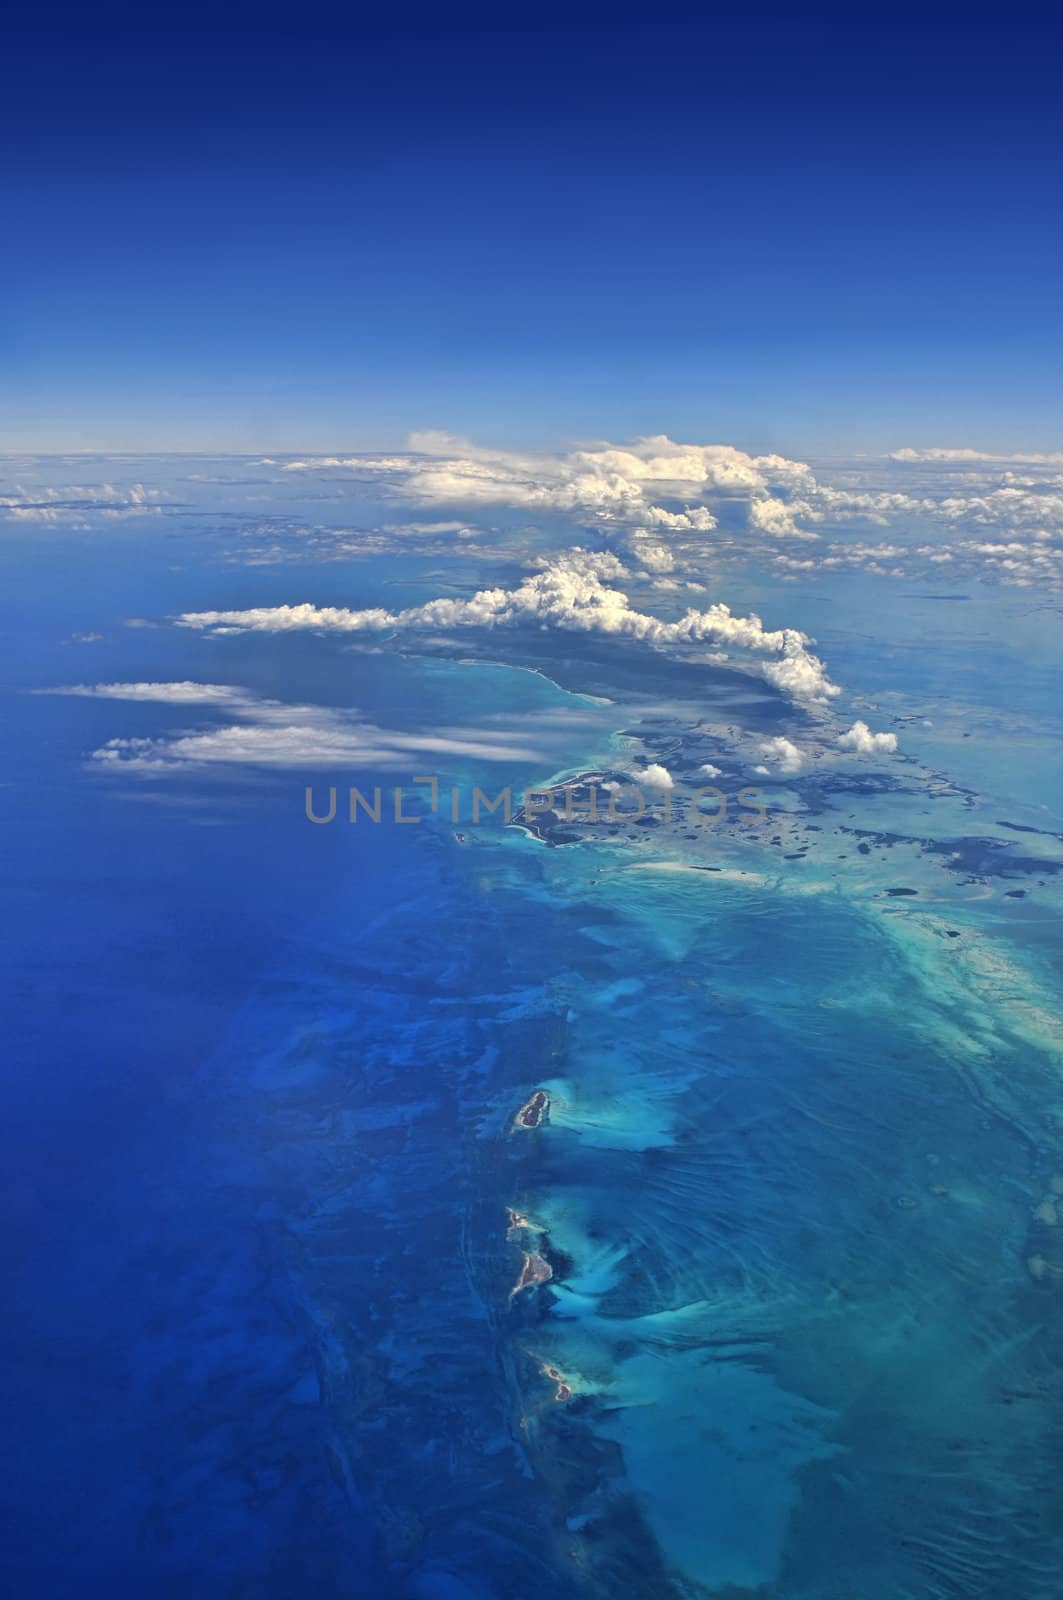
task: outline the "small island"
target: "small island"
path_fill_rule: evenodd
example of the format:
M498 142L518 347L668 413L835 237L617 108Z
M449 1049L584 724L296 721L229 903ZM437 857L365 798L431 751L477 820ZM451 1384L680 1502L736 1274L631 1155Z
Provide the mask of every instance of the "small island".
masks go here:
M519 1111L514 1120L514 1125L521 1128L530 1129L540 1127L549 1106L549 1098L545 1090L539 1088Z
M517 1281L510 1293L510 1299L524 1290L549 1281L553 1275L549 1262L538 1251L524 1251L521 1271Z
M543 1364L541 1368L542 1373L555 1384L555 1392L553 1398L555 1403L564 1403L572 1397L573 1391L571 1386L566 1380L564 1376L555 1366L548 1364Z

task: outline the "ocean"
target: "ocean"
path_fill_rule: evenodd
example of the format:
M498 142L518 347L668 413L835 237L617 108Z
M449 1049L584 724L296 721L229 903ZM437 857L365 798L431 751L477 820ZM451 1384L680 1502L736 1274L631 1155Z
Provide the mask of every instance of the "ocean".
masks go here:
M175 532L133 522L100 540L49 531L3 548L8 779L0 792L6 915L5 1318L5 1590L13 1596L427 1600L786 1596L786 1600L1056 1600L1063 1540L1059 1482L1063 1162L1057 909L1063 837L1058 761L1058 625L1019 598L913 599L888 637L852 575L783 594L845 683L901 730L902 766L763 778L764 819L693 824L679 803L711 756L729 797L741 778L722 729L811 736L817 725L729 663L673 663L656 651L516 628L443 635L423 644L250 633L208 639L171 625L179 611L245 601L249 567L229 561L215 526L190 512ZM346 711L409 742L381 768L159 758L157 769L93 761L110 740L174 741L210 720L201 704L46 692L80 685L190 683L236 686L255 702ZM471 797L618 771L653 758L676 774L680 821L622 819L558 833L471 815ZM388 554L327 565L295 559L254 570L255 603L409 604L466 586L478 558ZM346 820L349 785L384 791L381 819ZM772 611L779 593L751 575L737 600ZM331 785L340 797L331 823L307 820L307 787L321 807ZM415 824L396 823L388 790L398 785Z

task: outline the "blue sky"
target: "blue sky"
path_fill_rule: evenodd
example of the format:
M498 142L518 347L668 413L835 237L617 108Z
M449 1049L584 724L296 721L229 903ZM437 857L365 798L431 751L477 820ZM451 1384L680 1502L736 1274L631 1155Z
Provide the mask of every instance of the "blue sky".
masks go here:
M1046 450L1059 445L1060 113L1054 66L1059 22L1019 7L979 29L968 12L767 9L744 21L704 8L581 10L573 24L559 8L492 16L403 13L394 27L359 11L177 8L79 10L49 7L15 14L3 117L6 241L0 266L0 449L355 449L399 444L413 428L444 427L506 445L654 432L799 453L873 451L917 443Z

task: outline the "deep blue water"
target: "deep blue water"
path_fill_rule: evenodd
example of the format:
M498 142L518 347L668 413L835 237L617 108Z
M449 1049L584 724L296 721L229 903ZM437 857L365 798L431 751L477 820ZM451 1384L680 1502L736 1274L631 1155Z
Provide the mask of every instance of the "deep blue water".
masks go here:
M586 662L558 647L559 686L517 667L354 650L315 637L203 639L164 624L174 611L245 598L249 584L190 525L180 542L141 529L92 543L49 534L4 548L4 706L10 753L2 806L7 1074L1 1141L5 1195L4 1587L12 1596L339 1597L409 1600L781 1595L791 1600L1055 1600L1061 1568L1058 1247L1037 1211L1063 1177L1053 885L1020 902L944 883L936 861L866 855L832 831L861 801L821 816L822 842L788 865L755 839L710 854L644 833L552 850L514 828L307 823L303 785L355 781L350 773L230 770L146 777L90 771L85 756L104 743L203 724L202 708L26 693L69 683L202 679L297 703L354 706L383 727L533 730L543 756L501 763L446 759L445 782L522 785L586 765L652 701L667 711L668 669L649 659L603 708L569 692ZM305 593L367 605L440 592L423 561L391 559L253 576L259 602ZM1007 697L976 692L955 668L965 635L907 669L898 645L877 683L990 718ZM996 725L983 741L978 821L1057 802ZM859 631L831 646L854 683L873 648ZM513 1296L524 1249L550 1262L550 1284ZM551 1095L547 1125L514 1131L515 1112L541 1086ZM1014 671L1009 702L1039 716L1042 682ZM777 711L720 681L718 705L770 719ZM863 819L876 829L924 804L871 799ZM929 758L948 761L948 730L923 730ZM916 874L919 907L882 898Z

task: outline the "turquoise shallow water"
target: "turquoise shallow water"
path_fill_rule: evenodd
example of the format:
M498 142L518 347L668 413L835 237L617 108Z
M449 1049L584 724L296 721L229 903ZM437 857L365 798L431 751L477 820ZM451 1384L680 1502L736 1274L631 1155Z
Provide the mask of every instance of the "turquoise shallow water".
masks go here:
M1001 1015L984 969L969 969L931 918L914 927L831 896L809 898L717 881L705 874L599 865L596 883L558 866L549 876L551 896L579 908L566 983L566 1071L549 1083L559 1108L548 1129L516 1137L540 1141L517 1201L566 1258L564 1279L534 1333L540 1350L590 1398L536 1419L550 1471L561 1471L583 1428L620 1446L612 1489L630 1495L657 1542L663 1569L707 1588L816 1595L952 1594L991 1570L1005 1592L1051 1593L1056 1533L1051 1518L1056 1403L1045 1381L1057 1354L1021 1265L1031 1229L1029 1196L1048 1186L1058 1107L1053 1019ZM592 1568L633 1531L609 1532L614 1512L600 1482L586 1487L575 1514ZM638 983L618 992L616 973L639 973Z
M1056 1340L1027 1261L1040 1247L1033 1209L1058 1165L1057 1027L995 945L958 946L935 913L903 915L833 893L811 897L754 877L706 875L667 856L632 863L622 845L553 850L510 832L474 835L458 849L444 832L421 835L398 894L353 939L342 896L299 941L296 971L273 973L223 1050L256 1063L247 1111L264 1146L267 1226L293 1283L337 1462L394 1568L420 1593L441 1572L475 1592L535 1595L548 1583L587 1593L775 1593L813 1597L977 1594L987 1572L1005 1594L1051 1595L1055 1576ZM524 1248L540 1250L555 1272L547 1286L512 1296ZM551 1096L547 1124L515 1130L514 1112L540 1086Z
M1040 762L1015 757L999 704L979 704L980 752L932 799L925 772L947 771L952 731L924 730L905 791L771 784L765 829L624 828L558 848L494 819L312 828L303 815L303 786L350 782L350 772L186 773L147 783L85 771L83 756L108 738L159 736L197 721L189 709L10 693L6 702L25 757L3 792L11 1067L4 1154L14 1215L3 1264L17 1310L2 1348L14 1385L5 1572L10 1593L481 1600L783 1596L798 1600L1057 1600L1063 1531L1059 1485L1063 1164L1057 840L1005 829L1035 827ZM203 640L162 628L107 633L93 676L103 681L204 678L299 702L354 706L380 726L437 732L459 726L525 750L503 761L447 755L440 783L495 790L662 753L691 706L692 672L564 643L549 681L550 635L438 642L436 657L342 650L319 638ZM168 575L169 551L121 547L91 561L93 614L132 615L172 582L189 605L217 572ZM48 588L30 574L14 617L19 688L53 687L89 670L40 625ZM706 721L795 729L751 680L714 671L695 710ZM985 851L959 868L937 845L963 835L1017 840L1041 865L1003 877ZM416 577L381 563L358 577L366 604ZM935 694L933 653L907 691L922 710ZM550 1103L541 1127L513 1125L537 1089ZM939 680L956 717L951 643ZM530 1257L542 1282L513 1293ZM858 684L866 640L844 665Z
M769 881L746 863L717 877L660 852L633 861L623 845L551 850L521 834L491 832L456 848L444 832L418 836L419 866L403 865L407 890L351 942L348 914L316 929L336 967L252 1007L237 1048L258 1062L254 1115L268 1136L270 1168L299 1179L299 1196L283 1195L285 1254L294 1262L338 1454L394 1565L488 1584L488 1593L534 1594L563 1580L588 1593L760 1593L879 1596L977 1593L988 1572L1003 1593L1052 1594L1058 1546L1054 1454L1060 1413L1051 1377L1059 1354L1042 1291L1025 1264L1041 1247L1033 1209L1058 1166L1058 1025L1000 944L949 939L943 919ZM540 1250L555 1272L548 1286L512 1296L523 1248ZM514 1130L514 1112L538 1086L551 1096L547 1124Z

